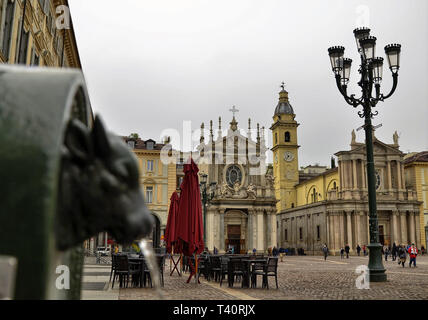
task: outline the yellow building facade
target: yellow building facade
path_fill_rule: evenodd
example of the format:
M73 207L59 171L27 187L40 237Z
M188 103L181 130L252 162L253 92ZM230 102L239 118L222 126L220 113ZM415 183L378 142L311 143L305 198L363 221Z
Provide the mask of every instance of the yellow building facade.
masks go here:
M414 190L416 191L418 201L422 202L419 213L420 222L421 238L421 243L425 245L425 250L428 246L428 240L427 242L428 234L428 151L423 152L410 154L405 157L404 163L406 184Z
M159 247L162 235L164 235L167 222L171 195L176 190L177 178L177 174L176 163L164 164L161 159L161 151L166 145L157 143L153 140L142 140L138 138L130 138L128 137L123 139L132 150L138 159L140 176L140 183L144 196L146 204L149 209L154 215L156 224L153 231L153 243L154 247Z
M0 63L16 64L36 66L81 68L81 64L71 18L68 6L68 1L62 0L0 0Z
M283 89L280 93L280 100L273 117L274 122L271 128L273 137L273 162L276 200L277 206L278 246L300 252L302 249L310 254L321 254L321 247L326 244L332 254L336 254L348 244L353 254L358 245L361 247L370 243L368 200L368 189L366 163L366 150L364 142L357 142L355 132L353 132L349 150L336 152L338 166L333 157L331 168L323 167L317 165L299 169L298 160L298 124L295 119L296 115L288 100L288 93ZM421 196L417 198L415 185L425 186L425 171L418 169L419 163L412 165L416 170L411 178L416 182L412 185L407 184L404 177L404 153L400 151L397 134L395 133L391 144L384 143L373 136L373 148L374 152L378 219L379 227L379 242L386 245L415 243L420 249L422 242L421 232L423 232L420 206L427 188L419 187Z

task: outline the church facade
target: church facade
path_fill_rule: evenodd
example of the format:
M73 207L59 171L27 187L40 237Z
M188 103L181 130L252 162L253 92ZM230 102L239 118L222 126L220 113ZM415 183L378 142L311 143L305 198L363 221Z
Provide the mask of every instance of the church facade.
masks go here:
M294 111L289 102L287 92L283 89L280 94L280 100L274 115L274 123L271 128L273 135L273 149L274 159L273 168L275 180L275 193L279 201L277 205L278 213L278 245L285 248L303 249L310 254L320 254L322 245L326 243L333 254L338 253L347 243L354 252L357 245L363 246L369 244L369 223L365 144L356 141L355 132L353 132L350 150L336 152L338 167L332 160L332 167L315 174L298 170L298 163L297 124ZM403 162L404 154L399 149L397 133L393 135L394 144L387 144L374 138L374 151L376 175L377 209L379 224L380 242L387 245L415 243L420 248L421 243L420 216L420 205L415 190L406 187Z
M266 164L266 148L264 132L257 123L257 130L251 130L251 120L249 120L249 128L244 136L238 126L234 115L226 135L222 131L220 117L217 138L214 140L213 124L211 120L209 141L205 142L204 133L204 125L202 125L202 134L196 158L201 174L207 174L207 186L215 184L213 197L206 207L206 243L209 250L216 248L222 253L233 248L234 253L245 253L254 251L264 252L270 247L277 246L277 212L273 181L273 172Z

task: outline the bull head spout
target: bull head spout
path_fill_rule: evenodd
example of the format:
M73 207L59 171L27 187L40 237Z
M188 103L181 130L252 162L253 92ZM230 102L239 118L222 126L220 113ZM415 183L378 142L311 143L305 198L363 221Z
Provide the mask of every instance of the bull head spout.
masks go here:
M89 129L78 120L73 119L68 123L63 149L56 228L58 249L65 250L80 244L85 240L103 231L109 232L119 243L128 244L134 240L149 235L153 226L153 219L152 215L145 205L139 183L138 165L135 157L122 140L117 136L107 133L99 117L96 117L93 130Z

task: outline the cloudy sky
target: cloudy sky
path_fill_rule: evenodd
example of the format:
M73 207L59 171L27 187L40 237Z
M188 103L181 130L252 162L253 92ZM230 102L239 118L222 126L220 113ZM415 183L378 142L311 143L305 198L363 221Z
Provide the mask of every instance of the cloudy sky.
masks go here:
M216 127L220 115L227 124L231 119L230 108L235 104L240 111L236 117L241 127L247 129L248 117L268 128L272 123L272 118L278 99L279 85L284 81L299 124L299 161L301 166L317 163L329 165L331 155L338 151L348 149L352 131L363 124L356 110L346 104L336 88L326 49L334 44L346 46L345 55L354 60L350 91L356 93L358 55L352 31L355 27L369 26L378 39L377 56L384 56L384 46L390 43L402 43L402 58L398 89L392 98L378 105L379 116L374 119L374 125L382 124L375 136L389 144L396 129L400 137L401 150L405 152L428 150L428 80L428 0L351 1L219 0L214 1L198 0L69 0L71 12L81 58L94 111L102 116L110 129L117 134L126 135L137 131L143 139L151 138L158 141L168 128L183 133L183 121L191 121L193 130L197 130L204 121L207 128L211 119ZM386 95L391 86L390 71L385 66L383 87ZM358 131L356 140L364 142L364 131ZM176 148L181 141L173 141Z

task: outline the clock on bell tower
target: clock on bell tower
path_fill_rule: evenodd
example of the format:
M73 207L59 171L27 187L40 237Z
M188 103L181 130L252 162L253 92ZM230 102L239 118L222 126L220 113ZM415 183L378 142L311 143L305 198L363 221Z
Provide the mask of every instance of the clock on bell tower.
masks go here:
M277 211L280 212L294 207L297 201L295 187L299 183L298 160L298 152L299 146L297 140L297 129L299 125L296 121L294 111L289 102L288 93L285 89L283 83L281 92L279 94L280 98L273 118L274 122L271 128L273 135L273 147L272 149L274 162L275 194L277 201Z

